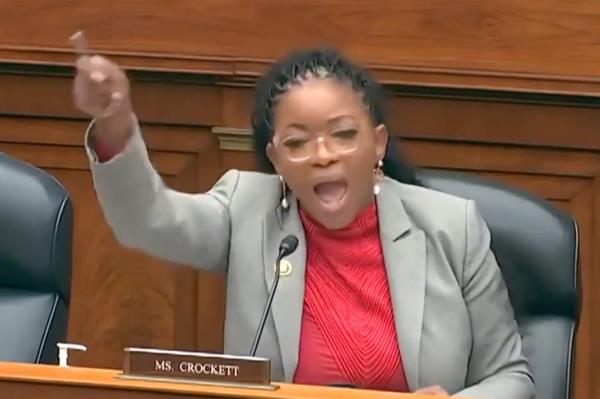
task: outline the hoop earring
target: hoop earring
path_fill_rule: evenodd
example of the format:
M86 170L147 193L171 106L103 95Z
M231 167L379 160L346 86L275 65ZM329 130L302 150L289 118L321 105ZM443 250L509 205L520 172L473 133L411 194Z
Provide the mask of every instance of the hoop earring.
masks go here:
M289 203L287 197L287 188L284 180L282 176L279 176L282 186L282 192L281 207L285 210L289 209Z
M381 184L384 178L384 174L382 169L383 165L383 161L379 159L377 166L374 171L374 181L373 191L375 195L379 194L381 190Z

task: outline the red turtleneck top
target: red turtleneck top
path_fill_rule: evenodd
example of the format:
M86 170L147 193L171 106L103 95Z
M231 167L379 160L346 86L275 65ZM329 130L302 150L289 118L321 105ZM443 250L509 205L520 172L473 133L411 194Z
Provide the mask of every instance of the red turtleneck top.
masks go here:
M391 301L380 240L376 205L374 201L369 207L362 211L351 225L343 229L332 231L325 228L301 209L300 214L305 231L307 248L307 260L305 276L305 291L298 363L294 379L295 383L323 385L335 383L350 383L366 389L377 389L404 392L408 390L396 334Z

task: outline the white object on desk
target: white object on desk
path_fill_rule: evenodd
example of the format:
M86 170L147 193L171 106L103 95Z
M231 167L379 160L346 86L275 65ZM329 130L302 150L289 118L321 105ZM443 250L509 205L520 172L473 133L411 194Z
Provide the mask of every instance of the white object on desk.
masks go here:
M59 350L59 367L68 367L68 350L72 349L75 350L85 351L87 350L86 346L79 344L61 343L57 343Z

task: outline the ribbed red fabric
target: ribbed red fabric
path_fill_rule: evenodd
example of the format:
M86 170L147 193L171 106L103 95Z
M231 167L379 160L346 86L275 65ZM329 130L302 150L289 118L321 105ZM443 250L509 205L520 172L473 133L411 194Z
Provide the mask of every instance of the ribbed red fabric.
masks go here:
M305 229L307 248L307 260L305 276L305 291L298 363L294 379L296 383L323 385L342 382L354 384L366 389L379 389L406 392L408 388L398 346L391 301L380 241L376 205L374 201L368 208L361 212L349 227L334 231L328 230L312 219L302 210L300 214Z

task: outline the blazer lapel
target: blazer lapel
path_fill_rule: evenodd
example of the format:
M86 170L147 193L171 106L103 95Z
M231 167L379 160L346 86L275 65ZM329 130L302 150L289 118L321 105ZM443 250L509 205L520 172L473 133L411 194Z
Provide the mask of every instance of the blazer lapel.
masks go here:
M298 239L298 246L295 252L285 258L291 265L292 269L289 275L281 276L278 285L272 304L271 315L274 323L281 356L285 381L292 381L298 360L298 356L304 295L306 252L306 243L303 229L298 212L296 199L292 197L290 201L290 207L287 211L279 207L265 217L263 224L263 244L264 274L267 291L271 287L275 277L274 269L280 243L287 235L295 235Z
M386 179L377 198L381 241L393 308L397 336L409 389L413 390L419 388L419 358L422 330L426 275L426 244L424 232L412 226L403 205L400 190L396 188L396 183Z

